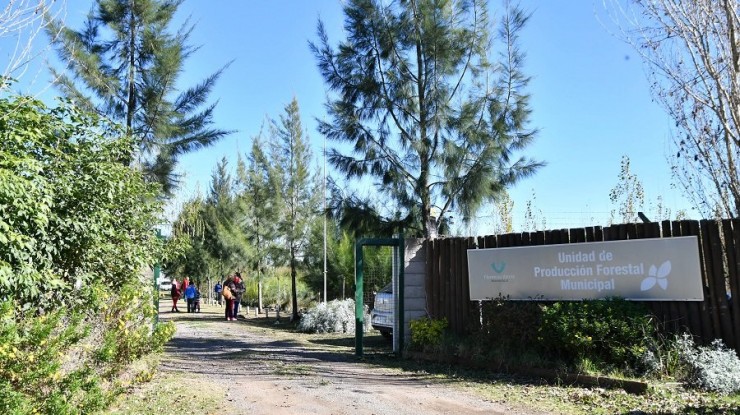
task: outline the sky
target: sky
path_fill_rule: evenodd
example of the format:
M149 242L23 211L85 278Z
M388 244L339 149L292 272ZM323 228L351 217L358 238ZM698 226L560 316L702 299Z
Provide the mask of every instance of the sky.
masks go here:
M697 217L680 190L673 187L667 157L670 152L671 121L660 107L652 101L643 63L632 48L616 36L601 0L549 1L523 0L520 5L533 14L521 35L519 46L526 52L525 72L532 77L528 90L531 95L531 126L540 129L536 141L521 154L548 163L537 174L518 183L509 191L514 204L514 228L523 228L526 203L531 201L540 227L559 228L607 224L610 211L616 208L609 200L609 191L617 184L622 155L630 157L632 170L642 182L648 201L661 197L670 210L687 209L690 217ZM175 18L182 23L188 16L195 25L190 42L201 47L186 63L181 79L183 88L196 83L230 62L211 94L211 99L218 101L214 118L216 126L236 132L208 149L183 157L179 166L185 181L169 212L197 192L207 192L211 171L223 156L234 166L238 154L246 155L251 147L251 138L257 135L268 117L277 118L294 97L299 101L302 119L317 159L322 153L323 138L316 129L317 119L324 119L327 89L307 44L317 40L316 29L318 18L324 20L332 45L344 39L342 2L338 0L274 0L226 1L185 0ZM76 29L90 7L90 0L67 0L67 24ZM493 225L490 211L486 209L464 233L485 235ZM489 3L494 13L501 3L493 0ZM36 89L44 83L37 80Z

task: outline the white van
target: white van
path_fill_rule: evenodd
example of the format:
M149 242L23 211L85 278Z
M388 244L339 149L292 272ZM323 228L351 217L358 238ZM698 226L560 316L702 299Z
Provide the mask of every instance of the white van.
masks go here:
M390 282L378 292L376 293L373 308L370 314L372 327L380 332L385 338L391 338L392 336L394 320L394 301L393 296L392 285Z

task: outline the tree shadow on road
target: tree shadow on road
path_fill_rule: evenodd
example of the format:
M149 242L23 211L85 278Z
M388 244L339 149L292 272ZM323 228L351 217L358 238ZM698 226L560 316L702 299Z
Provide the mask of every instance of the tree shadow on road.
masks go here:
M544 380L526 376L493 372L489 370L470 369L446 363L423 362L397 356L392 351L391 341L378 334L370 333L363 337L363 357L355 356L355 333L337 334L320 334L310 335L297 332L295 323L289 321L289 317L242 317L236 322L225 322L223 316L212 311L203 313L165 313L171 320L187 323L194 327L204 324L223 323L221 329L230 325L264 329L278 333L278 336L301 335L304 341L285 339L271 339L267 341L247 335L236 337L175 338L166 345L168 356L178 356L189 363L185 366L175 359L164 360L163 365L165 370L184 371L187 366L189 371L213 375L228 373L247 373L251 376L268 377L289 374L299 376L305 371L298 368L311 366L313 374L317 371L328 377L344 376L334 364L342 364L345 376L358 376L350 370L352 365L367 364L379 368L395 369L407 372L408 376L417 380L421 378L437 382L460 381L493 383L498 382L522 385L545 385ZM398 381L403 381L403 374Z

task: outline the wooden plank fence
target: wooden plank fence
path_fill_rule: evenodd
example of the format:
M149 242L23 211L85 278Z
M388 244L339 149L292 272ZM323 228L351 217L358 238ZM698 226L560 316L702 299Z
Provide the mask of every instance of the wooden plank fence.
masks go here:
M473 238L442 238L427 241L427 274L426 278L427 310L431 318L447 318L451 330L458 334L470 334L485 326L487 320L497 316L483 315L480 302L470 300L467 260L467 249L559 244L650 238L664 238L694 235L698 237L701 274L704 296L704 302L668 301L644 302L667 332L680 332L687 331L695 335L700 343L707 344L716 339L722 339L727 346L740 351L740 243L740 219L717 221L710 220L696 221L664 221L660 223L623 224L606 227L594 227L492 235Z

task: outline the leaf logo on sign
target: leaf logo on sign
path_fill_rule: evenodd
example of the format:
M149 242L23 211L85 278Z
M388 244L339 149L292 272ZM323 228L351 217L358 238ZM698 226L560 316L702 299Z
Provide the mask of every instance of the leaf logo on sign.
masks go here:
M497 273L501 273L505 270L506 264L503 260L502 262L496 263L494 262L490 264L493 271Z
M658 268L654 265L651 266L649 270L648 277L643 280L641 284L641 291L646 291L654 287L657 283L663 290L667 289L668 282L667 277L671 270L671 261L666 261Z

